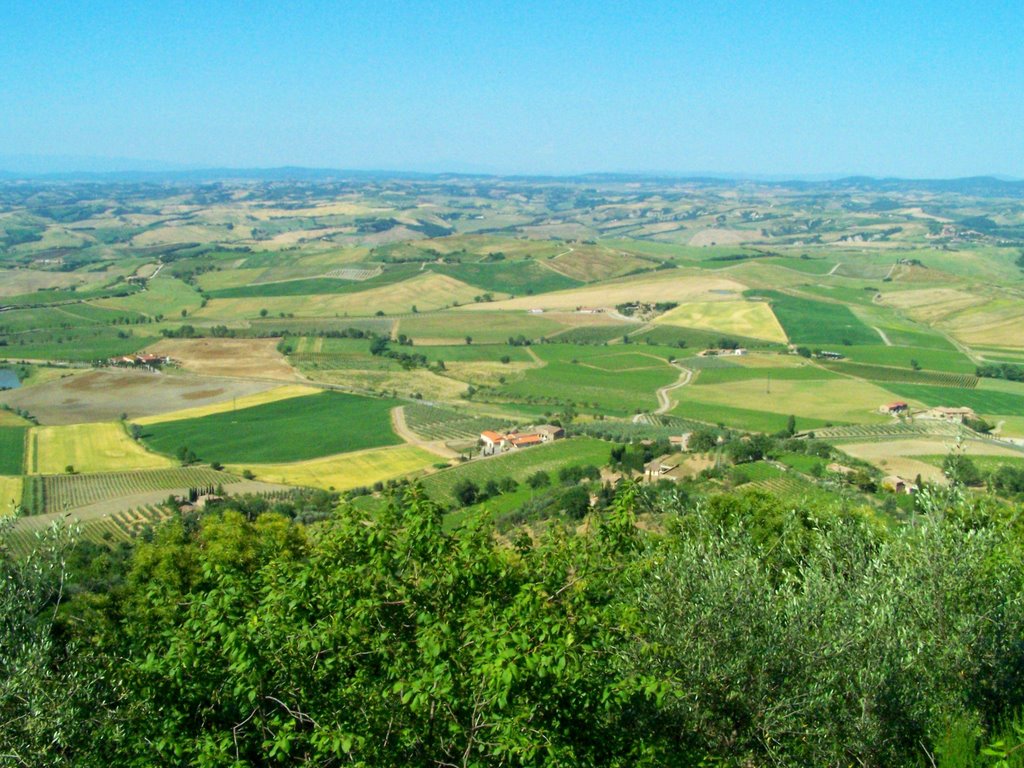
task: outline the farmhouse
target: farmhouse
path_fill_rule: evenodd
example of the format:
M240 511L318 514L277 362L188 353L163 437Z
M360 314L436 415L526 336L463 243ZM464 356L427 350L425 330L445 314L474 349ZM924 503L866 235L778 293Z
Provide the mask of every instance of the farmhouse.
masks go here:
M723 356L745 356L748 350L744 348L726 349L709 348L698 353L698 356L704 357Z
M688 451L690 438L692 433L688 432L681 435L671 436L669 438L670 445L674 448L681 451Z
M558 426L546 424L529 427L527 431L510 430L507 434L489 430L481 432L479 440L483 455L491 455L508 450L526 448L560 439L565 436L564 429Z
M484 455L490 455L501 449L501 446L504 439L504 435L493 431L488 430L482 432L480 436L480 440Z
M962 422L967 419L976 419L977 415L973 409L968 407L935 407L915 415L919 418L939 420L963 423Z
M132 355L109 358L108 364L118 366L157 366L170 363L169 357L152 354L146 354Z
M668 454L652 460L645 465L644 480L651 482L661 479L677 479L680 472L680 467L683 462L683 457L678 454Z
M880 412L895 416L898 415L905 414L909 411L909 407L907 403L900 401L896 401L879 407Z

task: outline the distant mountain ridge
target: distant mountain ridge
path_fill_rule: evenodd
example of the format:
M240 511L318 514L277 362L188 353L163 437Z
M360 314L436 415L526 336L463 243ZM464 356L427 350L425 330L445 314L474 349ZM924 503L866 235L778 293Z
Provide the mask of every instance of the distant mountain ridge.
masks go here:
M643 184L754 185L778 188L863 190L873 192L928 191L990 196L1024 197L1024 180L991 175L941 179L923 179L859 175L837 176L822 175L814 177L778 174L659 173L600 172L562 175L532 174L502 174L318 168L299 166L286 166L267 168L149 168L110 170L4 170L0 165L0 181L84 182L145 182L288 181L328 181L381 178L424 180L467 179L604 184L638 183Z

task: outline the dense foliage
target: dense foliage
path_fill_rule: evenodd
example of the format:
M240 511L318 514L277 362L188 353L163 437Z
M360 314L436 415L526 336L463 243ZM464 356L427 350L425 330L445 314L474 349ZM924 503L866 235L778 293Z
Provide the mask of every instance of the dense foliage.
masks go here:
M372 520L345 504L329 519L305 526L272 511L224 511L172 521L129 552L85 549L69 557L66 537L53 538L28 561L4 560L0 751L11 765L583 765L888 766L985 765L978 738L1023 703L1024 565L1013 509L964 500L958 491L922 492L913 522L892 528L867 511L812 509L754 491L691 501L626 483L607 509L577 523L497 536L486 522L446 533L440 508L409 486Z

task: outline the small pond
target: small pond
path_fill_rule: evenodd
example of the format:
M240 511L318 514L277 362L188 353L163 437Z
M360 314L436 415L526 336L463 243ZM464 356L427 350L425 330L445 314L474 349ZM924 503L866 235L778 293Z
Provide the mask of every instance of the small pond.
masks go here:
M4 368L0 368L0 390L13 389L18 388L20 384L19 380L14 370Z

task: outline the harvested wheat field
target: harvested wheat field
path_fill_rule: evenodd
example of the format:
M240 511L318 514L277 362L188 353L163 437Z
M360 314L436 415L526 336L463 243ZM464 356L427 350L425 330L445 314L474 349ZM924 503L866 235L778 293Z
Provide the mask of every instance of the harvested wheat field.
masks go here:
M716 277L654 274L590 286L490 303L480 303L467 306L466 310L528 310L533 308L573 310L579 307L612 307L616 305L635 301L650 302L704 302L737 300L747 286L733 280Z
M277 339L255 339L205 338L201 339L164 339L147 348L147 352L168 356L179 362L184 371L213 376L240 377L292 381L301 380L300 376L277 349Z
M721 301L717 302L690 302L671 310L655 320L655 323L708 330L783 343L787 340L783 330L767 302Z
M265 482L314 487L341 491L360 486L370 486L379 481L384 481L422 471L440 460L438 456L423 449L409 445L371 449L294 463L241 465L230 466L229 470L240 474L247 469L253 472L258 480Z

